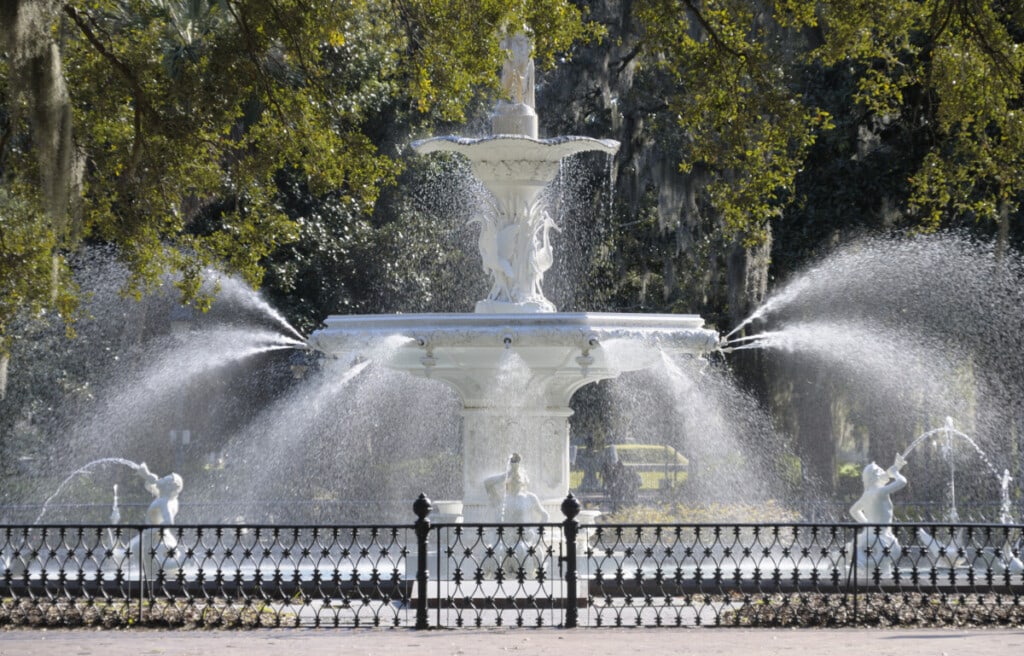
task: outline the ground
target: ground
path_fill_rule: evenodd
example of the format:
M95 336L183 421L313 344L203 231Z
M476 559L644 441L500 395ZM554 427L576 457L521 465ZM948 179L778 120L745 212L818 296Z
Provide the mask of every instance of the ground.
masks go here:
M519 656L596 656L600 654L658 654L716 656L791 656L810 653L832 656L1001 656L1024 653L1024 629L945 630L925 629L663 629L548 629L441 630L420 632L408 629L325 630L321 629L273 629L248 631L78 630L11 630L0 632L0 656L143 656L162 655L185 656L273 656L299 654L303 656L372 655L485 656L515 654Z

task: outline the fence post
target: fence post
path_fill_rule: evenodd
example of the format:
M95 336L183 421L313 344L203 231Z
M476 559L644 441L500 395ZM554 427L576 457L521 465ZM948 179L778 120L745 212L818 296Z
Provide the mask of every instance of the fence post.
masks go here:
M145 551L143 544L145 527L137 527L138 533L138 542L137 546L138 556L138 577L139 575L138 596L139 601L138 608L138 624L143 627L144 601L146 594L146 579L144 563Z
M565 556L561 559L565 565L564 579L566 586L566 591L564 624L566 628L575 628L578 624L577 589L577 554L576 541L578 533L579 525L575 518L581 510L581 505L571 491L561 504L561 510L566 519L562 522L563 530L563 538L565 542Z
M425 629L429 628L428 620L427 585L429 577L428 564L428 537L431 523L428 516L432 509L432 503L426 495L421 493L412 506L417 518L415 525L415 531L417 539L417 561L416 584L417 592L415 629Z
M859 567L858 538L860 532L855 526L854 530L852 542L853 549L852 554L852 585L853 607L852 611L853 623L856 627L858 619L858 571ZM865 533L868 531L865 528Z

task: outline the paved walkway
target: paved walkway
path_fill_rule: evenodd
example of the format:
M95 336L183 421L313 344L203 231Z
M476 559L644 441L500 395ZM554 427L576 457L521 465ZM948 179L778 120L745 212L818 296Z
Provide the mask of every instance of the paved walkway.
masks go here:
M1013 656L1024 654L1024 629L951 630L947 629L803 629L783 630L761 629L566 629L546 628L538 629L499 629L414 631L410 629L270 629L246 631L78 630L0 630L0 656L268 656L403 655L530 656L643 656L665 654L676 656L819 656Z

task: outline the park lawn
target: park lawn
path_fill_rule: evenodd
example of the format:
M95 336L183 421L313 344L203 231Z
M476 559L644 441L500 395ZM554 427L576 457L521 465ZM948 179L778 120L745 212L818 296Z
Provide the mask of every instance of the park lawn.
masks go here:
M640 471L639 473L641 480L641 490L655 490L662 489L662 480L668 479L670 485L672 484L673 478L671 473L667 474L662 471ZM570 475L570 489L578 489L583 479L583 470L571 470ZM676 486L683 483L687 480L688 473L684 471L676 473L674 481Z

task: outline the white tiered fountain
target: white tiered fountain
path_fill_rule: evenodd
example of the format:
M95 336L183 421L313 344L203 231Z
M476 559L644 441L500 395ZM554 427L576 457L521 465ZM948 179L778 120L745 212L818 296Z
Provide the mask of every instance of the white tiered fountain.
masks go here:
M582 137L539 138L533 99L533 66L530 41L521 33L501 41L508 54L501 78L507 100L498 101L492 120L493 136L477 139L450 136L431 138L411 144L418 153L455 152L467 158L493 198L476 219L481 225L479 245L482 262L493 284L487 298L476 303L475 313L329 316L325 328L312 334L308 345L327 354L354 360L388 337L401 336L407 340L386 358L385 366L447 383L460 394L463 405L463 515L468 522L489 522L498 520L483 481L505 470L510 453L522 453L523 467L531 474L530 487L553 516L569 489L569 402L574 392L586 384L652 366L664 352L700 355L718 348L719 336L696 315L593 313L559 313L543 293L541 282L554 257L548 231L555 224L543 206L540 193L556 176L563 157L594 150L614 156L619 142ZM527 382L511 393L498 379L513 361Z

